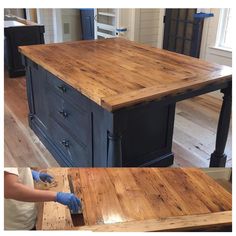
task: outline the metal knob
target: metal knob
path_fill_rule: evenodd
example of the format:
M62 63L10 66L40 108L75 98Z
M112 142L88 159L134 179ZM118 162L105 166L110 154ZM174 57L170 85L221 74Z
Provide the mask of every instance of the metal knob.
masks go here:
M69 117L68 116L68 113L64 110L60 111L57 112L65 118Z
M69 147L69 141L65 139L64 138L61 142L61 144L67 148Z
M63 92L64 93L65 93L67 89L66 88L64 85L60 85L56 87Z

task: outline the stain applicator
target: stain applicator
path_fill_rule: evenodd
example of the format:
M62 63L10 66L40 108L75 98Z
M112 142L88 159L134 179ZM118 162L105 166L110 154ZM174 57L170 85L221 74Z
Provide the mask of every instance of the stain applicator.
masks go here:
M74 226L81 226L85 225L83 214L82 208L82 204L81 207L78 211L79 212L75 212L69 211L71 212L71 216L72 220ZM75 194L72 178L72 176L70 175L68 175L68 180L71 194Z

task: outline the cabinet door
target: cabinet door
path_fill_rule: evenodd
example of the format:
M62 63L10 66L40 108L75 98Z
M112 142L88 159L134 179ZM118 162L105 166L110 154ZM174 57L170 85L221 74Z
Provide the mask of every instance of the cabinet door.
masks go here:
M82 32L82 36L83 40L89 40L94 39L94 9L82 9L80 10L81 18Z
M8 66L11 71L24 71L25 68L22 62L21 54L19 53L18 48L20 46L30 45L43 44L44 42L44 35L43 37L44 30L44 26L21 26L17 27L13 27L5 28L4 33L5 31L6 43L6 54L8 62Z
M34 63L33 62L31 66L30 67L32 96L33 102L33 113L36 119L42 124L45 129L47 129L48 119L48 108L46 92L45 84L46 78L46 71L41 67Z

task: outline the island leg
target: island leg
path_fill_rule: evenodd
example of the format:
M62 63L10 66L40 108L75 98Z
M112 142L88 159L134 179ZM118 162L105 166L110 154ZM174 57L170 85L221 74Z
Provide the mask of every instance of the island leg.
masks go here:
M216 139L215 150L211 155L210 163L210 167L225 167L227 157L225 153L224 152L226 144L229 128L231 115L232 95L232 85L231 85L226 88L220 91L224 94L223 99L223 103L221 109L218 125Z
M108 154L107 161L107 166L110 167L122 167L122 158L121 141L121 136L117 134L113 134L109 132L108 133L108 144L107 156Z

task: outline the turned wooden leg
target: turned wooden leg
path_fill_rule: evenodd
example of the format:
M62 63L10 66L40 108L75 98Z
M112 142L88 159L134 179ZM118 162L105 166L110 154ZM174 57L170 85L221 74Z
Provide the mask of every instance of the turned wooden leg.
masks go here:
M221 109L218 125L216 139L215 150L211 155L210 163L210 167L225 167L227 157L224 153L225 148L228 135L229 128L231 115L232 94L232 87L230 84L230 86L220 91L224 94L223 99L223 103Z
M122 159L121 142L121 137L119 135L111 134L113 133L108 133L108 160L107 158L108 167L122 167Z

